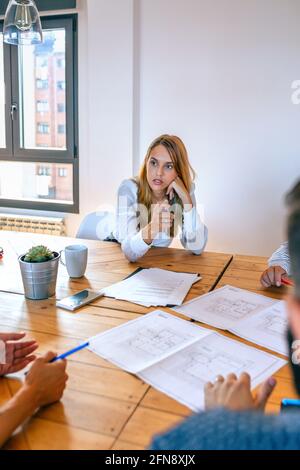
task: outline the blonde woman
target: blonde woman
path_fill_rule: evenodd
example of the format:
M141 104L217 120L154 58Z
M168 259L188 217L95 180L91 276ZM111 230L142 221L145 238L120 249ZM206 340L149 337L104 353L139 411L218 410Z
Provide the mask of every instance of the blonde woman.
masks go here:
M134 262L146 254L150 247L168 247L180 229L181 230L180 239L184 248L198 255L204 250L207 240L207 229L201 221L196 209L196 205L193 182L195 173L190 164L185 146L179 137L167 135L162 135L153 141L148 150L140 170L139 177L123 181L118 190L118 202L116 218L116 229L113 234L115 239L121 244L124 253L128 260Z

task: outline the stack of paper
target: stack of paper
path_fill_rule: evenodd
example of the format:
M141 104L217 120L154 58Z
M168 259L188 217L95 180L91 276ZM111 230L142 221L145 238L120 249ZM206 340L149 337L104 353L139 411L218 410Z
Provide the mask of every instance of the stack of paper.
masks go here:
M139 304L147 307L156 306L174 306L181 305L188 292L193 284L201 279L198 274L181 273L155 268L140 270L132 276L122 281L104 289L104 295L115 298L119 300L124 300Z
M268 348L284 355L288 355L286 338L286 334L288 323L285 307L285 302L276 300L241 289L230 286L226 286L209 293L196 298L175 309L174 310L188 317L200 322L222 329L227 330L234 334L259 345Z
M161 311L156 311L103 333L90 339L90 350L129 372L137 374L142 380L196 411L204 408L204 391L205 383L209 381L213 382L217 375L227 376L230 372L240 375L244 371L250 374L252 389L269 377L286 364L286 361L264 352L225 337L213 331L201 327Z

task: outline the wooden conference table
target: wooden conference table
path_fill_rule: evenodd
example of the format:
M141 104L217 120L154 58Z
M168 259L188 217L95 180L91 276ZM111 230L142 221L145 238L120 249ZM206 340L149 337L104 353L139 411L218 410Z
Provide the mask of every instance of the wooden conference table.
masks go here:
M85 277L79 280L70 280L64 267L60 265L57 284L56 298L61 298L84 288L99 289L121 280L139 267L157 267L179 271L201 273L202 279L194 285L188 295L187 300L208 292L226 283L260 292L259 277L267 261L263 258L245 257L207 252L198 257L179 249L151 249L145 257L136 264L128 263L117 244L35 234L0 231L0 244L4 249L4 256L0 263L0 331L25 331L39 342L38 354L51 349L59 354L74 347L87 338L138 317L153 310L127 302L101 298L76 313L71 313L56 307L54 298L42 301L31 301L24 298L22 282L17 257L33 245L43 243L56 252L68 245L82 243L89 247L89 259ZM142 449L148 446L153 436L176 424L191 413L189 409L144 383L136 377L123 371L87 350L82 350L68 359L69 381L61 402L42 409L18 430L6 445L6 449ZM278 412L281 397L294 397L291 375L286 365L276 375L278 385L268 404L267 411ZM20 387L20 378L0 378L0 405L10 398ZM287 288L262 291L266 295L281 298L288 292ZM232 337L230 333L222 333Z

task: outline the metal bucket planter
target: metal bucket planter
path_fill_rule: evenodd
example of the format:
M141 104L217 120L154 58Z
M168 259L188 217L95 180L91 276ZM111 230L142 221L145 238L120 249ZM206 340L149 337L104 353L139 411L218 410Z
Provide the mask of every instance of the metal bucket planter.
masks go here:
M40 300L49 298L55 294L57 276L60 254L54 251L53 253L55 257L51 260L43 262L32 263L24 261L25 255L21 255L19 259L25 294L26 298L34 300Z

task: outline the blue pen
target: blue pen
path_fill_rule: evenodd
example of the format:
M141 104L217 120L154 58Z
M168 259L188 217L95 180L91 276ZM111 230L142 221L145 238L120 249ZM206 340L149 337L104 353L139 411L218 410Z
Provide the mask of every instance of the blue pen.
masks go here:
M286 399L282 399L282 404L285 406L298 406L299 408L300 404L300 400L298 399L292 399L284 398Z
M89 342L86 342L62 354L61 355L54 358L49 362L52 363L58 361L56 360L61 360L76 352L81 350L88 346L89 346Z

